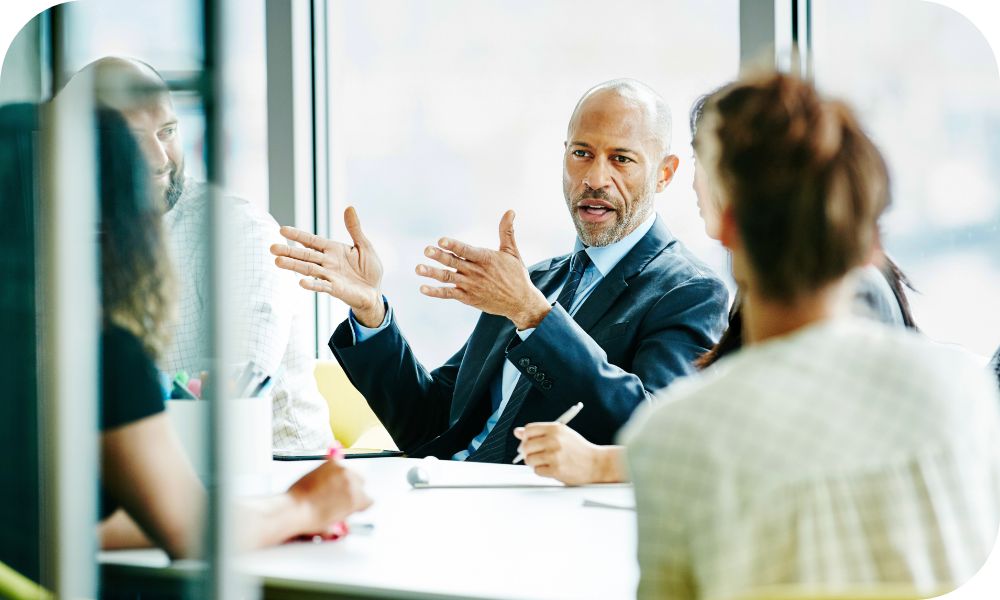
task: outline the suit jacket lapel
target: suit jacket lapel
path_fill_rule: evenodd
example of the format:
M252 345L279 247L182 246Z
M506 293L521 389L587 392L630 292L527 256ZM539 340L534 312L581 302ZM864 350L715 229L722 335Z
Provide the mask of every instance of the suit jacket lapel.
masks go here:
M573 318L583 330L589 331L628 287L628 280L637 274L668 246L674 242L674 238L658 215L652 227L605 277L576 313Z
M473 364L478 360L482 365L469 394L464 401L463 413L469 410L477 399L488 392L490 384L502 366L505 355L505 349L515 333L515 327L513 323L502 317L496 317L497 323L492 329L484 331L482 335L487 339L492 332L493 341L487 353L477 356L466 356L465 360L469 360ZM568 268L568 257L561 257L552 260L546 268L533 271L530 275L533 283L547 296L565 279Z

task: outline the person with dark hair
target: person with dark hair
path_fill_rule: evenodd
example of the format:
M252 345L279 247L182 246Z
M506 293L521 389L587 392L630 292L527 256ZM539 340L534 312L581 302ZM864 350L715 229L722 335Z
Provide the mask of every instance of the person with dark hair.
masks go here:
M205 299L208 282L209 245L203 231L211 209L208 185L186 175L180 124L167 83L151 65L133 58L102 57L79 71L93 77L98 104L120 111L138 141L149 175L148 185L160 211L168 254L183 276L172 280L176 290L178 318L167 323L171 341L162 348L157 360L160 367L171 375L181 370L194 374L208 368L206 361L209 311ZM294 277L273 266L267 248L281 239L275 219L245 200L221 194L216 199L226 207L226 226L236 233L225 247L224 267L217 271L231 291L230 313L238 342L234 344L233 362L251 362L274 379L272 402L272 436L275 449L313 450L327 448L334 442L327 403L319 392L313 373L315 362L312 347L312 334L307 331L300 290L294 286ZM76 77L66 84L75 85Z
M107 548L159 545L172 557L198 556L202 537L200 526L206 494L186 457L164 411L164 398L154 361L167 343L173 302L172 274L165 252L159 205L148 189L148 176L143 158L122 117L114 111L99 110L96 119L100 220L97 238L101 269L101 403L100 408L101 546ZM28 325L17 329L8 317L2 327L4 345L26 361L34 357L36 331L30 329L35 311L33 253L23 248L33 246L40 155L36 142L41 128L35 107L0 107L0 184L5 222L3 242L19 249L2 255L5 316L22 316ZM240 503L242 546L247 548L279 543L297 535L325 532L328 526L369 505L358 476L331 460L297 481L285 493ZM37 559L10 560L6 536L37 540L39 521L22 512L25 506L37 507L38 481L30 477L32 460L37 461L38 446L25 445L25 462L3 471L6 476L21 474L20 487L4 487L11 494L24 495L17 508L20 521L2 531L2 560L23 568L23 573L37 579ZM37 412L31 408L37 391L33 378L37 365L24 363L8 374L22 392L24 410L17 409L16 420L2 422L23 431L37 430ZM5 505L4 525L12 523ZM6 402L7 408L22 406L19 402Z
M742 305L744 349L718 360L710 370L672 386L634 417L621 434L635 488L638 526L639 598L683 599L729 597L777 584L805 584L816 590L884 583L910 584L935 593L964 582L980 568L993 545L1000 522L1000 397L975 362L956 349L939 346L909 331L850 315L851 272L868 261L878 245L878 219L888 202L889 180L883 157L844 104L822 98L811 85L788 75L772 74L739 81L714 94L706 104L696 140L700 168L720 204L719 238L732 254L733 275L745 297Z

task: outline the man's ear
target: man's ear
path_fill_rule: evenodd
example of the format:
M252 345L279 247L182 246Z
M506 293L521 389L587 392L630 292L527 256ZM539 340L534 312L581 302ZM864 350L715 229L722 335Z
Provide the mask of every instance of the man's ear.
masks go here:
M659 175L656 190L657 193L662 192L671 181L676 171L680 161L676 155L669 155L664 158L659 167Z
M742 245L738 226L732 206L727 203L722 206L720 213L719 240L723 246L732 251L736 251L740 249Z

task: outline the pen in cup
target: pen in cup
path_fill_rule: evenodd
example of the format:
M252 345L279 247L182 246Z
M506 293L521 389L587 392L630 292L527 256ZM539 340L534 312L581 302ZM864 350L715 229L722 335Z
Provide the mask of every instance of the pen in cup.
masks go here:
M583 402L579 402L571 407L556 419L556 422L561 424L566 425L583 409ZM519 452L513 461L513 465L523 461L525 457L523 453Z

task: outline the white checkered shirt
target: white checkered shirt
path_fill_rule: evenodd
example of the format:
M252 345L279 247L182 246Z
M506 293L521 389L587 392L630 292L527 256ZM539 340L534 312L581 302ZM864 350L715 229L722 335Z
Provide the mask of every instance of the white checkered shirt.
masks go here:
M244 364L251 360L269 374L279 373L273 389L273 443L275 448L309 449L328 448L333 441L327 404L317 388L313 372L315 363L310 334L301 315L308 306L309 294L297 285L296 276L275 266L269 248L272 243L284 243L274 219L245 200L222 196L222 200L231 203L228 215L234 240L233 253L225 255L227 267L220 270L233 291L232 297L237 303L233 310L235 328L238 338L234 360ZM161 368L171 374L182 369L193 375L206 368L205 351L209 329L207 264L208 252L202 230L208 207L207 185L188 178L183 195L164 218L171 256L179 282L179 300L176 323L170 345L161 362Z
M766 585L795 584L823 586L899 583L933 591L963 583L981 567L994 543L1000 521L1000 398L983 369L962 351L933 344L912 333L846 317L815 325L783 337L744 349L704 373L673 384L652 407L644 407L622 434L636 491L641 599L725 598Z

